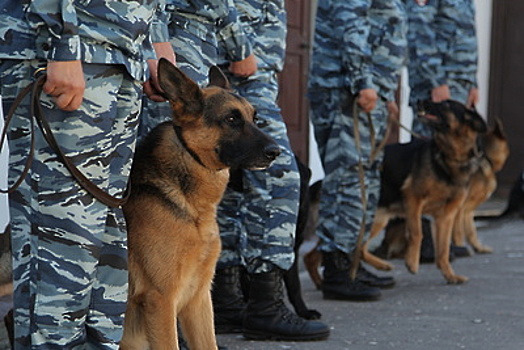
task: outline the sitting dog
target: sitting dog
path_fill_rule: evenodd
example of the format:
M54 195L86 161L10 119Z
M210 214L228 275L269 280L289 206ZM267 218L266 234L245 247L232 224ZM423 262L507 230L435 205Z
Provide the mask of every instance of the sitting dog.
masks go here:
M265 169L280 153L280 147L254 124L255 110L246 100L231 92L225 77L217 67L210 70L210 86L202 89L168 61L161 58L158 69L159 83L172 107L173 120L156 126L138 147L131 172L131 193L128 201L123 207L128 229L130 288L121 349L178 349L177 321L179 321L186 340L191 350L206 350L217 349L213 320L213 311L210 292L216 263L220 250L220 240L216 216L216 209L228 182L230 168Z
M471 177L479 168L480 158L478 148L478 135L487 131L487 124L475 110L469 109L459 102L450 100L439 103L425 101L421 103L419 116L434 129L434 137L429 140L415 140L407 144L386 145L381 180L381 190L378 206L371 229L369 240L362 247L362 259L376 268L384 270L391 270L394 266L379 258L368 251L368 243L384 229L391 218L398 217L406 217L408 244L405 255L405 265L412 274L418 272L420 261L420 252L422 237L421 219L423 214L432 215L435 223L435 238L436 264L449 284L465 283L467 277L455 274L448 259L454 220L467 196Z

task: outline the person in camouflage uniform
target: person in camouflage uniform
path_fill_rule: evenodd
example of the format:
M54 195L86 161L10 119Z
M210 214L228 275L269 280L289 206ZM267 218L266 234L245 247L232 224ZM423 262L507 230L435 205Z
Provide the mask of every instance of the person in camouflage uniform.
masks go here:
M406 0L406 10L408 15L409 83L411 91L410 96L410 104L416 111L417 101L429 99L438 102L449 99L457 100L471 107L478 103L477 73L478 63L478 53L475 18L474 0L428 0L424 1ZM417 119L413 120L413 131L424 136L431 136L431 129Z
M157 1L124 2L112 0L63 4L56 1L40 0L26 1L0 0L0 83L4 114L8 111L18 93L33 80L35 71L40 68L47 67L47 78L41 99L44 112L63 151L90 180L112 195L121 196L126 188L134 149L143 83L148 79L148 59L152 70L157 69L150 36L157 42L154 46L170 48L163 25L163 9ZM20 187L9 196L12 231L14 290L15 349L117 349L121 335L127 295L127 240L122 208L109 207L97 200L75 181L44 140L40 132L35 130L36 150L30 170ZM9 180L10 185L19 177L28 154L31 129L28 98L17 109L8 134L10 151ZM154 84L146 83L143 89L154 95Z
M176 53L176 64L185 74L202 87L207 86L209 68L217 64L218 56L218 32L220 32L231 61L240 61L251 57L251 47L238 21L237 13L232 0L166 0L168 33L171 44ZM156 102L146 98L144 101L143 112L139 128L139 138L143 137L156 125L171 118L171 109L168 102Z
M379 169L382 153L371 159L372 149L378 147L385 135L388 116L388 105L394 102L394 93L397 88L400 70L406 59L406 17L402 0L325 0L318 3L312 60L309 79L309 96L315 135L325 175L322 186L317 233L320 239L319 249L323 255L324 268L323 295L326 299L369 301L378 299L381 294L379 287L392 287L395 281L390 277L380 277L373 275L360 264L355 280L349 278L350 258L355 248L362 219L370 226L378 200L380 185ZM359 161L363 163L367 207L363 207L358 167ZM360 135L361 148L356 145L356 132ZM358 130L355 130L354 117L358 119ZM374 131L374 144L371 136Z
M282 153L268 169L253 171L249 170L233 171L234 185L229 186L218 209L218 219L222 244L222 252L217 266L213 294L216 328L218 332L231 332L242 331L245 337L252 339L312 340L326 338L329 334L329 328L321 322L304 320L289 310L284 303L282 272L291 266L295 258L293 249L298 209L300 180L297 166L287 133L287 128L277 104L278 90L278 73L283 69L287 26L284 0L236 0L235 4L244 30L253 49L257 70L252 70L253 61L232 62L221 31L219 61L234 89L257 109L258 125L280 145ZM249 281L247 306L243 301L240 285L240 273L246 271Z

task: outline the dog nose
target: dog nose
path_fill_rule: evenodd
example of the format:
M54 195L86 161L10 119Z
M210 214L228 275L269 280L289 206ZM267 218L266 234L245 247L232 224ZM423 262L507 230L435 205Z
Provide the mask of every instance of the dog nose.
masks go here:
M279 146L275 144L271 144L271 145L266 146L264 151L267 158L268 159L272 161L278 157L280 155L281 151L280 147Z

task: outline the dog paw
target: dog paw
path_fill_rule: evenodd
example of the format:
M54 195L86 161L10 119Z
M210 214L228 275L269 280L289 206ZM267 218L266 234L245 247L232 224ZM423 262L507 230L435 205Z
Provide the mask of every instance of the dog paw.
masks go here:
M468 281L468 278L464 276L458 275L450 275L452 276L447 276L445 277L447 281L448 284L460 284L464 283Z
M373 266L376 268L380 270L386 271L390 271L394 269L394 265L390 263L386 262L382 262L379 264L376 265L378 266Z
M476 253L483 254L488 254L493 252L493 249L491 247L483 245L481 245L474 248Z
M415 274L418 272L419 268L419 264L418 262L414 262L406 261L405 266L406 264L406 267L410 273Z

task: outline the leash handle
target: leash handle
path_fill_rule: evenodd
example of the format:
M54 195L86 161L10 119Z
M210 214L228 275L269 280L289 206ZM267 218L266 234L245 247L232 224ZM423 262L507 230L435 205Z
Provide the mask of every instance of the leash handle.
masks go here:
M35 118L46 141L51 148L57 155L59 159L64 165L82 188L83 188L94 197L103 203L110 207L118 207L124 205L128 198L130 193L130 181L122 198L115 197L104 191L85 176L73 163L70 158L65 155L55 138L43 111L40 101L40 97L46 80L46 74L41 74L37 79L23 90L17 97L9 112L4 130L2 134L2 143L7 132L7 127L13 116L16 109L28 93L31 92L31 101L30 105L31 117L31 149L23 171L20 177L13 186L6 191L11 193L21 184L28 172L34 156L34 120Z

